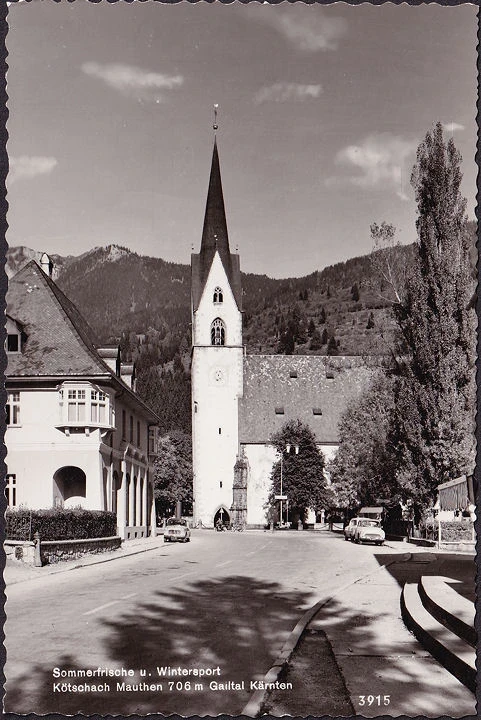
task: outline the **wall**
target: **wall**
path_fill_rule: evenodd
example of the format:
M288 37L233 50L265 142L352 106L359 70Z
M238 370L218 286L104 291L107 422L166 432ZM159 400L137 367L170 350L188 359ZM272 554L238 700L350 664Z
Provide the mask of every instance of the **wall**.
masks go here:
M88 554L95 554L115 550L121 547L121 538L117 536L105 538L96 538L85 540L45 541L41 541L41 552L42 564L52 564L63 561L78 558Z

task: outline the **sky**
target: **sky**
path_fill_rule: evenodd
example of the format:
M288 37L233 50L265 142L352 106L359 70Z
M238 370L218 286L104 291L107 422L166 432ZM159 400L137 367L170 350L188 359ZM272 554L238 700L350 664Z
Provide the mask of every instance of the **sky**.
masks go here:
M417 147L436 121L441 121L463 155L463 192L468 201L468 215L474 219L476 184L476 6L346 5L258 4L126 2L96 4L81 0L72 3L34 0L10 5L7 43L9 112L8 243L51 253L78 255L98 245L121 244L139 253L187 264L200 245L213 144L213 105L219 104L217 137L231 250L239 249L242 270L277 277L302 276L348 258L371 252L370 224L384 220L395 225L400 243L414 242L416 210L410 178Z

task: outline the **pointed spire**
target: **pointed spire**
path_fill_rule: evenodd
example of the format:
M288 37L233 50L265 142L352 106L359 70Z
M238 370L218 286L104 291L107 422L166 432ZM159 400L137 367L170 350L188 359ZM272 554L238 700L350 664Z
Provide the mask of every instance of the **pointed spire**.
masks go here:
M210 260L217 248L225 267L230 268L231 262L224 202L217 144L215 139L214 144L210 177L202 237L200 256L208 256Z

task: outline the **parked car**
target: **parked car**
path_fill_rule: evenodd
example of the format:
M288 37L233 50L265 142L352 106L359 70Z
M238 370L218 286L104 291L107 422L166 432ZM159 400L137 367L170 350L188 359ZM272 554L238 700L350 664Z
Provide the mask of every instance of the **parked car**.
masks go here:
M185 518L169 518L166 522L166 526L164 532L164 542L190 542L191 531Z
M364 518L358 518L358 522L352 537L354 543L372 542L378 545L383 545L385 538L385 534L382 528L379 520Z
M346 541L351 540L353 539L353 535L357 527L358 521L359 523L359 518L355 517L357 518L352 518L349 523L344 529L344 536Z

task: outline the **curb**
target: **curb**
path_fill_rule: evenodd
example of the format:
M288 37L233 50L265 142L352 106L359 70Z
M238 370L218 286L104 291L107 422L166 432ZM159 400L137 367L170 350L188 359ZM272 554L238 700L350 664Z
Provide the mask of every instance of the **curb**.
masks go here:
M400 561L405 562L409 561L412 555L409 551L404 553L400 553L399 558L377 568L372 572L361 576L341 587L333 595L319 601L302 615L284 644L278 657L263 679L264 684L275 682L287 665L304 631L309 623L321 608L326 605L338 595L353 585L366 578L379 572L393 564ZM241 715L255 718L258 717L270 691L269 689L260 689L255 691L243 709Z

